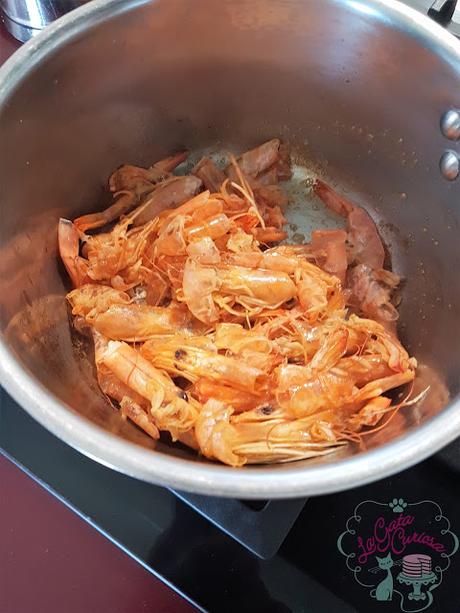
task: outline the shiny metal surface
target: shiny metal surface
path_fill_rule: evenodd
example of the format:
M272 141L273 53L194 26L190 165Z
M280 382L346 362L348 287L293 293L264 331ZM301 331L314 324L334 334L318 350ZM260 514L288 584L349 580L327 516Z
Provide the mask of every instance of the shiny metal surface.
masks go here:
M460 435L460 277L452 263L460 261L459 183L445 182L437 167L447 141L439 129L439 112L457 105L460 80L460 43L430 19L392 0L195 0L96 0L52 25L16 53L0 70L0 174L2 223L0 229L1 383L32 416L68 443L106 465L144 480L190 491L243 498L282 498L336 491L369 482L414 464ZM153 453L151 440L123 421L99 393L90 362L80 341L70 336L65 303L65 277L56 257L56 224L59 216L73 217L97 207L108 173L123 162L145 165L178 147L203 148L223 143L242 149L275 135L290 141L304 162L319 170L373 212L392 252L395 268L406 276L401 309L401 336L421 363L416 391L431 385L425 402L397 414L387 428L366 439L367 450L352 449L321 461L236 470L205 461L180 448L160 444Z
M0 0L0 12L2 12L4 21L7 28L14 37L23 42L38 34L43 28L63 15L74 9L86 4L89 0Z
M437 21L442 24L447 23L451 20L454 14L457 4L457 0L434 0L428 12L429 16L436 18Z
M455 141L460 140L460 111L456 109L451 109L442 116L441 122L441 130L444 136L450 140Z
M449 150L444 152L441 158L440 163L440 169L442 174L444 178L450 181L454 181L458 178L460 171L460 161L458 155L453 150Z

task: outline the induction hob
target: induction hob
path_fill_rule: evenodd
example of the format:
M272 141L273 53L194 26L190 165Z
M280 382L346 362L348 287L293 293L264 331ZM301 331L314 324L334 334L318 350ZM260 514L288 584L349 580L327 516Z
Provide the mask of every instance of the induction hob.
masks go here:
M369 596L369 590L356 582L337 546L337 542L356 506L366 500L385 502L402 499L408 503L431 499L451 521L453 531L460 535L460 439L439 454L413 468L388 479L346 492L299 501L253 501L246 503L193 496L185 502L180 494L127 477L97 463L69 447L39 425L3 391L0 407L0 447L4 453L63 502L148 569L203 610L214 612L270 612L341 613L401 610L396 602L379 602ZM460 592L457 585L460 571L460 554L451 556L451 565L435 593L436 598L428 609L431 613L454 613L460 610ZM254 537L268 544L263 554L271 557L263 559L235 540L216 525L221 519L229 532L228 515L234 523L242 523L253 539L248 546L254 549ZM274 504L271 516L263 516L270 504ZM210 512L212 522L201 515ZM277 550L276 538L283 541ZM236 537L244 540L244 531ZM284 517L279 526L276 519Z

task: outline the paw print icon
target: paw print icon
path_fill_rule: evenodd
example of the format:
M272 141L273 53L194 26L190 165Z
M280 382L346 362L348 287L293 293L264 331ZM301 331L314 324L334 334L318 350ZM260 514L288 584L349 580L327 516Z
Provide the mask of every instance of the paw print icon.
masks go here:
M407 506L407 503L401 498L398 499L394 498L390 503L389 501L389 506L395 514L396 513L400 513L404 511Z

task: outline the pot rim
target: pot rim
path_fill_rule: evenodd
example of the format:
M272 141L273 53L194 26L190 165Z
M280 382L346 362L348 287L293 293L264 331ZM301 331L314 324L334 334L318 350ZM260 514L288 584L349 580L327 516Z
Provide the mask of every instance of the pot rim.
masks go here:
M144 448L110 433L83 417L53 395L22 366L4 341L0 338L0 382L9 394L38 422L64 441L87 456L113 469L151 483L203 494L251 499L264 498L286 498L331 493L363 485L403 470L428 457L460 435L460 400L458 396L436 416L402 436L377 448L337 461L309 467L300 467L293 463L278 469L273 466L237 469L209 462L193 461ZM112 17L147 3L149 0L94 0L59 19L21 47L0 69L0 109L13 91L38 63L81 31L95 25L105 17ZM417 11L395 0L333 0L348 4L358 11L391 11L402 27L413 35L421 36L450 62L460 65L460 42L434 22Z

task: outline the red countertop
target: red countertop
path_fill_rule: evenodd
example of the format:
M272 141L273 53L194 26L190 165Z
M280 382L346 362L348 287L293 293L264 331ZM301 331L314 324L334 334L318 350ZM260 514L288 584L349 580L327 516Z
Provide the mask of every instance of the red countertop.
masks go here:
M195 609L75 514L9 461L0 456L0 613L139 613L191 613ZM0 25L0 65L20 46Z

